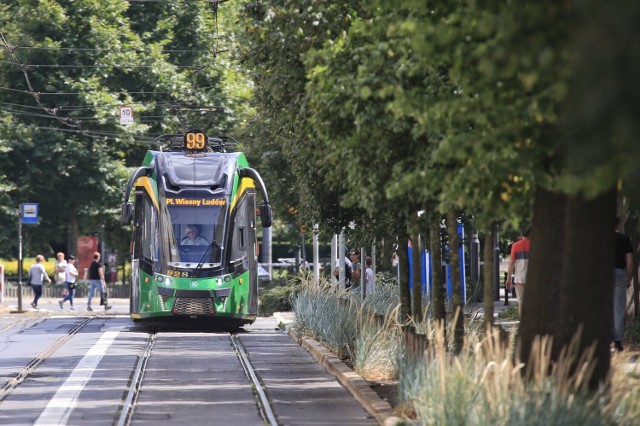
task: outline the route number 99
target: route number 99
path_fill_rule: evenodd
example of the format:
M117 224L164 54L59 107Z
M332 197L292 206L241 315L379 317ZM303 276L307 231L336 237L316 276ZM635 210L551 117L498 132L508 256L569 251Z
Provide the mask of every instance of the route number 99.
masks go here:
M190 151L204 151L206 148L207 137L205 133L201 131L197 130L193 130L186 133L184 137L184 149Z

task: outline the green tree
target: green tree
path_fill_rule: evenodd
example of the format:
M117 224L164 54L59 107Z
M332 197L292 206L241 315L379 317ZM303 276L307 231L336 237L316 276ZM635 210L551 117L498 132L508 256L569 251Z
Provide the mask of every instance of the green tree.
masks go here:
M237 65L217 56L218 28L233 24L233 19L219 21L209 5L182 1L152 4L89 0L40 3L32 0L21 0L0 8L1 45L3 62L0 73L6 103L13 107L6 112L0 133L7 149L0 151L11 205L24 201L40 202L43 226L27 235L26 249L47 253L49 242L75 241L76 233L104 231L107 236L123 238L118 219L123 187L128 175L128 167L139 165L146 150L160 146L151 140L160 133L181 133L184 127L206 126L215 107L236 108L239 115L233 120L220 115L215 117L216 132L225 134L242 122L242 115L250 112L244 105L250 93ZM124 127L118 124L118 105L133 105L136 124ZM16 255L15 244L3 246L2 256ZM125 242L110 241L111 245L125 247ZM6 229L0 238L12 239ZM15 212L0 212L14 217ZM179 121L176 112L181 112Z

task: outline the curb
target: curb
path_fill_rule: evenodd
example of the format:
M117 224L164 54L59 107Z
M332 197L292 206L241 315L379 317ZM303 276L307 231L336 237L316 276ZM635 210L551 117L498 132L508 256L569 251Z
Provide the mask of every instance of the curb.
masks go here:
M397 425L403 423L403 419L394 414L394 410L388 402L381 399L376 392L371 389L366 380L352 370L334 354L318 342L312 339L304 337L300 338L296 337L293 327L288 327L288 331L291 338L312 355L314 359L324 366L328 372L336 377L341 384L347 388L356 399L376 420L380 425L389 426Z

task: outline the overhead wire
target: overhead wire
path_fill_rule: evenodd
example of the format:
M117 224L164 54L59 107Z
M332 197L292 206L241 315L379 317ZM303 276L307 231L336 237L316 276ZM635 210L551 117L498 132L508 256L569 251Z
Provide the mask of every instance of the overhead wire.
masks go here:
M113 48L83 48L69 47L47 46L22 46L16 45L15 48L17 50L23 49L36 50L52 50L75 51L93 51L97 52L108 51L113 51ZM214 53L210 50L204 49L163 49L158 52L161 53L206 53L204 52ZM132 50L138 53L150 53L154 51L151 49L147 49L133 48Z
M8 51L16 66L18 66L23 73L29 92L33 97L39 106L50 115L56 118L61 123L70 127L80 128L80 123L67 117L61 117L57 115L58 109L46 107L40 100L40 95L33 89L27 70L20 66L20 64L14 52L16 50L11 48L4 35L2 29L0 29L0 40L2 43L2 47Z
M0 28L0 47L6 50L11 57L12 61L0 60L0 63L10 64L18 67L23 74L28 90L21 90L0 86L0 90L27 94L34 98L39 107L28 107L43 110L47 114L39 114L15 111L16 114L38 117L52 118L67 126L77 129L81 128L81 121L95 121L103 119L98 117L63 117L57 114L64 110L68 111L86 109L93 109L101 107L97 105L75 106L64 106L48 107L42 103L40 96L55 96L78 95L82 92L39 92L34 90L28 73L29 69L44 68L56 68L60 69L79 68L122 68L126 69L145 68L153 68L153 65L96 65L74 64L25 64L20 62L14 52L20 49L77 51L96 51L113 50L104 48L80 48L49 46L43 47L10 45L7 41L4 34ZM225 50L219 50L218 5L229 0L208 0L212 10L215 26L215 44L214 49L164 49L160 52L207 52L212 53L216 59L219 54ZM139 103L135 102L127 104L140 105L152 104L156 107L166 105L174 112L182 125L186 128L179 113L178 108L188 111L193 109L184 107L185 101L171 101L165 104L154 102ZM188 94L187 104L193 104L193 95L196 91L197 81L197 75L209 66L193 66L173 65L180 69L191 69L195 70L192 89ZM125 91L127 95L133 94L144 95L172 95L172 92L144 91L135 92ZM127 0L135 2L151 2L157 0ZM139 116L145 118L163 118L163 116ZM78 130L77 133L87 134L85 130ZM113 106L123 106L123 103L110 105ZM205 90L214 86L200 88ZM219 112L219 108L212 111ZM140 48L141 52L147 51Z
M112 65L97 65L75 64L19 64L12 61L8 61L0 60L1 63L17 65L21 68L29 69L40 68L57 68L64 69L75 68L84 69L82 68L99 69L112 68L131 69L142 68L147 69L156 67L156 65L120 65L116 64ZM201 66L189 65L172 65L173 67L181 69L188 69L186 68L196 69L201 68Z

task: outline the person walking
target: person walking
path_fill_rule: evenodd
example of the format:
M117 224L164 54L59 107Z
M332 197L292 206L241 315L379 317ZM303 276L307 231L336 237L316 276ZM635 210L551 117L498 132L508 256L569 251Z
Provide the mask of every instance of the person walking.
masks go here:
M77 283L78 272L75 266L75 256L71 255L70 256L65 268L65 284L67 292L63 299L58 302L61 309L64 309L63 305L65 301L70 301L70 310L75 310L73 303L74 301L75 291Z
M372 267L372 258L367 256L365 262L366 267L365 274L365 296L367 296L373 292L374 288L374 275Z
M95 293L99 298L101 294L106 291L106 285L104 271L104 267L100 261L101 256L99 252L95 252L93 255L93 260L89 268L89 281L90 285L87 306L87 311L92 311L91 302ZM105 304L105 310L111 309L111 305Z
M360 260L360 253L356 250L352 250L350 254L350 258L352 266L351 280L352 286L358 286L360 283L360 279L362 271Z
M633 263L633 250L631 240L621 231L622 222L619 216L616 219L615 244L615 266L614 275L615 279L614 296L614 325L613 338L616 351L623 351L622 340L624 329L627 295L627 289L631 286Z
M66 272L66 268L67 262L64 257L64 253L58 252L56 255L55 269L54 280L55 284L62 286L65 282Z
M529 260L530 242L529 236L532 229L528 228L522 235L522 239L514 243L511 250L510 261L508 268L506 286L507 290L511 289L512 284L514 284L516 289L516 294L518 302L518 311L521 318L522 316L522 308Z
M51 280L46 272L46 271L42 262L44 261L44 256L40 255L36 255L35 262L30 268L28 278L28 284L31 286L34 293L34 299L31 305L34 309L38 309L38 302L41 296L42 296L43 282L51 283Z

